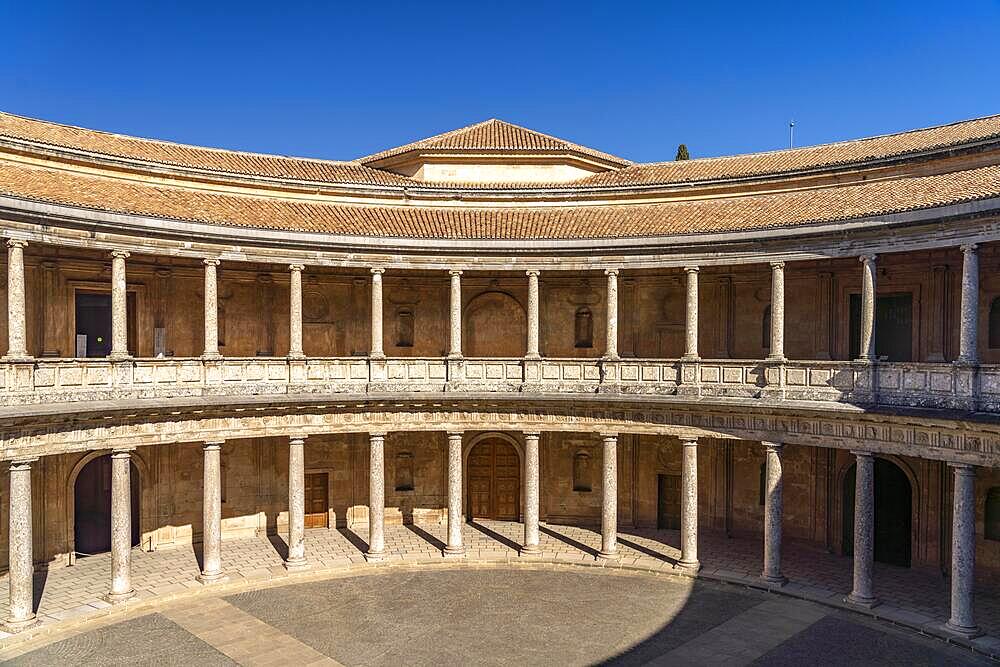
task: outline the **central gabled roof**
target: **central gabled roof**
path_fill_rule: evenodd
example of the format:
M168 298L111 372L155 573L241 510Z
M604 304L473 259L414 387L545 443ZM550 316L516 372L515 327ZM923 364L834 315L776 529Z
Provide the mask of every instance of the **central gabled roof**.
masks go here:
M620 167L632 165L630 161L555 137L522 127L494 118L364 157L356 161L362 164L369 165L409 153L436 151L456 153L477 152L516 153L520 152L537 153L572 153Z

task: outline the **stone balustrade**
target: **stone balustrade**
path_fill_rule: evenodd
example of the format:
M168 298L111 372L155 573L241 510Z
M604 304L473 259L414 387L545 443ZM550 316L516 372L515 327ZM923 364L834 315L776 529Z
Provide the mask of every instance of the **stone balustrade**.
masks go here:
M0 363L0 405L42 404L96 400L315 393L468 392L571 394L578 393L638 394L844 403L989 412L1000 412L1000 367L934 363L871 363L843 361L792 361L627 359L497 359L403 358L371 359L363 357L286 359L287 358L165 358L116 361L101 359L43 359Z

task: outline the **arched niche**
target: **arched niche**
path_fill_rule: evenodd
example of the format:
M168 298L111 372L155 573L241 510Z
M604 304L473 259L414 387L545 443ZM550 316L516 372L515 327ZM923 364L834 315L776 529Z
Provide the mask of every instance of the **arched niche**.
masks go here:
M504 358L523 357L526 353L527 321L525 309L512 295L501 291L486 291L471 299L464 311L463 340L464 355L471 357L500 357Z

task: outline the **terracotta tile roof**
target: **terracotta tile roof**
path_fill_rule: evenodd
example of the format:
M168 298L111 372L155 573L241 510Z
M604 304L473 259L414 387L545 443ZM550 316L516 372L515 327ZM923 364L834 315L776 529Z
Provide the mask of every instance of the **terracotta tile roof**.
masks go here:
M496 119L488 120L357 159L361 164L370 164L391 157L415 151L427 150L446 151L530 152L571 152L595 158L621 166L630 165L630 161L558 138Z
M861 218L1000 196L1000 165L938 175L903 178L800 191L649 204L581 205L493 208L453 206L369 206L276 197L256 197L144 183L136 180L95 176L0 161L0 193L16 197L106 211L251 228L312 231L332 234L383 237L490 239L524 239L615 238L766 229Z

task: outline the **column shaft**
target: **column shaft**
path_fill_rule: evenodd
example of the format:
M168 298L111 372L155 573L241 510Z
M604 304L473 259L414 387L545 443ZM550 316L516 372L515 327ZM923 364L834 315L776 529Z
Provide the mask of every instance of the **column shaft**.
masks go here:
M115 450L111 456L111 588L105 599L112 603L120 603L132 597L136 594L131 585L131 546L132 535L131 524L131 450Z
M129 357L127 332L128 333L127 296L126 265L125 260L131 254L127 251L115 249L112 253L112 347L109 358L121 360Z
M24 241L12 239L7 241L8 253L7 299L8 303L8 342L7 359L29 359L26 344L26 316L25 283L23 250L28 243Z
M290 272L290 321L289 358L304 358L303 341L302 296L302 273L304 266L300 264L293 264L289 266Z
M540 359L539 333L539 271L527 270L528 284L528 305L527 338L526 357L530 359Z
M222 570L221 557L221 452L222 442L206 442L203 448L204 465L203 480L203 540L202 571L197 579L205 584L217 582L227 579Z
M951 584L951 614L946 626L951 631L969 637L979 635L979 630L974 621L974 581L976 542L975 473L972 465L960 464L952 464L954 469L954 483Z
M9 598L9 607L8 614L3 624L3 629L9 632L17 632L34 624L36 620L33 604L33 557L31 469L34 460L15 461L10 464L9 529L9 564L8 568Z
M218 293L217 270L220 260L216 259L207 259L203 260L205 268L204 273L204 348L203 359L218 359L220 355L218 345Z
M382 277L385 269L377 268L370 269L372 274L371 285L371 334L370 357L376 359L383 359L385 356L383 348L383 306Z
M616 269L607 269L605 272L607 279L606 350L605 359L615 360L619 358L618 347L618 275L619 271Z
M617 546L617 447L618 439L617 435L602 435L603 449L602 480L602 546L598 558L610 558L616 556Z
M698 343L699 291L699 267L685 267L686 277L686 307L685 330L686 349L683 358L687 360L695 360L699 359Z
M287 558L284 565L289 570L296 570L308 568L308 564L305 554L305 476L304 437L291 437L289 441L288 498L289 507L288 512L288 549Z
M766 454L766 475L764 533L764 566L762 576L765 581L774 585L783 585L787 580L781 573L781 554L783 507L783 476L781 456L782 444L764 442Z
M525 480L524 543L521 550L521 555L531 555L540 553L539 540L539 445L540 433L524 433L525 446L524 476Z
M771 319L770 346L769 361L781 361L785 360L784 349L784 317L785 305L784 274L784 262L772 262Z
M853 589L847 601L860 605L870 607L876 603L873 584L874 542L874 458L870 452L855 452L856 460L855 506L854 517Z
M876 270L875 255L860 257L863 268L862 274L861 313L861 329L859 361L875 361L875 326Z
M448 442L448 485L447 544L444 550L446 556L455 556L464 555L465 551L462 538L462 491L463 483L462 460L462 442L463 434L459 432L452 432L447 434Z
M461 279L462 271L458 270L453 270L449 272L451 277L450 284L450 337L449 358L460 358L463 356L462 349L462 294Z
M382 560L384 553L384 447L385 433L371 433L370 438L369 519L369 548L365 556L367 560Z
M697 439L682 439L681 522L681 558L677 565L685 569L697 571L700 567L700 563L698 559L698 484L697 461L698 443Z
M978 364L979 277L979 265L977 248L976 244L962 245L963 259L960 328L960 352L958 361L967 364Z

